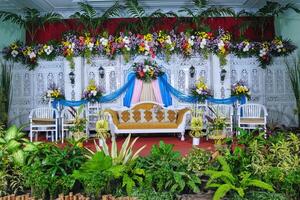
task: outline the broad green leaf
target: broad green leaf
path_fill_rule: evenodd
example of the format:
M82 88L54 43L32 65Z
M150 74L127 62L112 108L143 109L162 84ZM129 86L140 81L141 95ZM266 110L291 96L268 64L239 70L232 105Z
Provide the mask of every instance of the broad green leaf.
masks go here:
M228 184L224 184L222 185L218 188L214 194L213 199L214 200L221 200L227 193L228 192L236 187L232 186L234 185Z
M12 126L7 130L5 135L4 138L7 142L8 141L17 137L18 131L18 130L17 126L14 125Z
M21 146L21 143L20 143L15 140L10 140L7 145L7 150L9 151L13 151Z
M19 151L14 152L12 155L15 162L19 165L23 165L24 163L25 158L24 157L24 152L21 150L17 150Z
M269 184L262 181L256 179L252 179L251 181L250 179L247 185L248 186L253 186L263 189L268 190L274 192L275 192L272 186L272 185Z

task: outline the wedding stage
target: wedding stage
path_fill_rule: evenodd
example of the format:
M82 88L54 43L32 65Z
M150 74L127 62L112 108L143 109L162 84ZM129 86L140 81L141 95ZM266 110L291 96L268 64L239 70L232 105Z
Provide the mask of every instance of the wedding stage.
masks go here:
M199 78L203 79L212 91L214 99L225 99L230 97L230 88L232 84L240 80L244 81L251 91L251 98L247 103L258 103L266 106L269 114L268 119L268 123L278 123L287 126L296 126L296 119L293 111L295 104L289 78L284 64L286 57L275 58L273 64L266 69L260 68L256 58L238 58L232 55L227 56L228 61L224 68L226 71L224 80L221 80L221 70L219 60L216 56L211 54L207 59L198 55L191 56L191 58L184 58L179 55L172 55L171 59L168 61L163 57L158 56L153 59L164 71L170 85L186 95L190 95L190 89ZM48 105L41 98L49 86L54 83L64 91L66 99L72 101L80 101L83 91L91 79L104 88L105 94L110 94L121 88L128 80L128 76L132 70L131 66L136 62L141 62L149 57L145 56L135 56L129 62L125 62L124 58L120 55L113 60L103 57L94 57L89 64L86 59L79 57L74 57L75 68L72 70L74 79L72 84L70 78L71 69L70 64L66 59L60 57L53 61L40 60L37 68L33 71L27 70L22 64L16 63L13 70L13 94L12 103L10 111L10 119L12 123L21 124L28 123L28 115L32 109ZM118 98L107 102L101 103L101 109L112 108L119 108L124 106L125 90ZM172 102L168 105L176 108L183 107L192 107L194 103L188 103L171 95ZM133 102L127 102L127 107ZM195 71L191 73L193 66Z

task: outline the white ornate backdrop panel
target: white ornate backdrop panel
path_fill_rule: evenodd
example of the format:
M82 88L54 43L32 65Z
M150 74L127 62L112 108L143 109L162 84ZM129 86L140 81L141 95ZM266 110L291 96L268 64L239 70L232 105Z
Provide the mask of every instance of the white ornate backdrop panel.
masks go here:
M52 82L56 84L64 90L65 85L64 80L64 58L58 58L53 61L41 61L38 68L34 71L30 71L26 70L24 66L20 64L15 64L13 69L12 90L12 99L10 113L10 119L12 123L19 125L24 124L29 122L28 117L31 109L38 107L47 106L42 100L42 96L46 91L48 87Z
M154 59L164 70L167 74L170 83L176 88L185 93L189 93L189 89L198 78L203 78L213 91L216 98L227 97L230 95L230 84L242 79L247 83L252 92L251 102L257 102L266 105L269 113L270 122L276 122L287 125L296 125L296 119L293 111L295 107L295 103L288 76L285 67L283 58L275 59L273 65L264 70L258 67L258 64L255 58L240 59L233 56L228 56L228 64L224 67L227 71L224 83L220 81L220 70L218 57L210 55L207 60L200 56L196 56L186 59L178 55L173 55L168 63L164 59L158 58ZM91 79L95 80L98 84L104 88L106 93L110 93L121 87L126 81L127 76L133 63L149 57L140 56L134 57L127 64L121 56L117 56L113 61L104 57L98 57L92 58L91 63L87 63L83 58L75 58L75 86L71 87L69 76L70 68L69 64L64 58L59 58L54 61L41 61L39 67L33 71L29 71L19 64L16 65L13 71L13 99L10 114L10 118L14 123L21 124L28 122L28 115L31 109L40 106L47 106L42 103L41 98L42 94L46 91L49 84L54 83L65 89L67 99L71 99L73 93L76 100L80 99L81 93ZM123 102L123 96L112 102L103 104L103 107L121 106ZM189 104L179 101L173 97L173 106L189 106ZM189 70L192 65L196 68L195 76L191 79ZM99 72L101 65L104 69L105 75L101 78Z

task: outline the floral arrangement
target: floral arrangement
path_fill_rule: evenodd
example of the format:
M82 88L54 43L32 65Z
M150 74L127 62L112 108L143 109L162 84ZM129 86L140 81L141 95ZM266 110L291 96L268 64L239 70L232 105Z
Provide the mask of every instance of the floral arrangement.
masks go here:
M203 131L202 132L203 126L203 122L202 115L198 115L200 116L196 116L192 117L191 122L191 127L190 136L196 138L200 138L200 137L205 135Z
M93 102L97 102L102 95L103 94L103 90L99 87L96 85L94 80L90 80L89 84L85 90L83 92L82 99L87 100Z
M47 91L43 96L43 100L45 101L49 101L51 99L59 100L60 99L65 99L65 97L63 93L59 87L57 87L55 83L51 83Z
M155 80L164 73L161 69L157 64L155 61L145 60L141 63L134 63L132 67L134 72L135 72L137 78L146 82L150 82L151 80Z
M204 99L208 99L207 98L212 96L211 92L208 88L208 87L203 80L202 81L201 79L197 81L195 85L191 90L192 95L198 99L198 101L202 102L206 100Z
M74 126L70 126L69 129L70 133L71 131L71 135L75 140L76 141L80 141L84 140L87 136L87 134L85 133L86 127L86 125L87 119L83 117L82 118L82 114L84 110L84 106L82 104L77 111L71 112L71 113L74 117Z
M57 56L63 56L69 61L72 67L74 67L73 57L80 56L84 57L89 61L92 56L101 55L113 58L118 54L122 54L125 60L129 61L130 57L137 54L150 56L153 58L162 53L168 61L172 54L180 54L186 57L199 53L207 57L209 53L214 53L219 57L221 66L226 65L226 56L231 53L241 57L249 57L256 56L260 62L262 67L265 67L271 63L272 57L285 56L293 52L296 48L290 41L277 38L269 42L253 42L246 40L237 43L231 41L231 35L220 28L216 34L209 32L197 32L193 33L189 32L176 34L175 31L167 32L161 31L145 34L135 34L129 33L127 34L121 33L117 35L110 35L106 33L92 38L89 34L83 36L69 33L65 34L64 38L61 42L56 44L52 42L45 44L40 44L29 46L24 45L19 42L14 43L3 50L5 58L26 64L30 69L34 69L38 64L38 59L53 59Z
M234 83L231 87L231 96L239 96L237 97L246 96L248 98L250 98L250 90L245 84L242 80L241 80L236 83Z

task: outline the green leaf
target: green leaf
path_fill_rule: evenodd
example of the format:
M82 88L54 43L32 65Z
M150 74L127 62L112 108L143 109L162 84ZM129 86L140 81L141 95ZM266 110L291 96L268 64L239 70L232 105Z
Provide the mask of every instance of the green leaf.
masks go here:
M214 200L221 200L227 193L228 192L233 189L235 190L235 187L233 185L229 184L224 184L222 185L218 188L214 194L213 199Z
M274 192L275 192L272 186L272 185L269 184L262 181L255 179L251 179L253 180L249 180L247 184L247 186L253 186L263 189L268 190Z
M7 145L7 150L9 151L13 151L21 146L21 143L15 140L10 140Z
M123 187L126 186L126 192L129 194L131 194L134 186L135 186L135 183L126 173L123 177L123 181L122 185Z
M12 155L15 162L20 165L23 165L24 163L25 158L24 157L24 152L21 150L17 150L19 151L14 152Z
M5 144L6 143L5 139L1 138L0 139L0 144Z
M18 130L17 126L14 125L12 126L7 130L5 135L4 138L7 142L8 141L12 139L15 139L16 138L18 134Z

